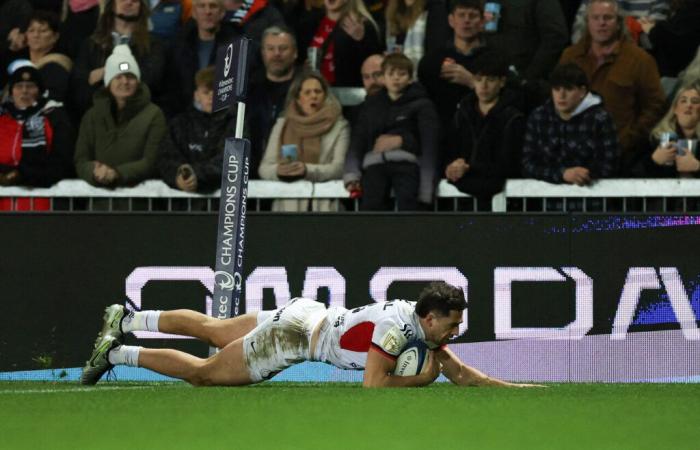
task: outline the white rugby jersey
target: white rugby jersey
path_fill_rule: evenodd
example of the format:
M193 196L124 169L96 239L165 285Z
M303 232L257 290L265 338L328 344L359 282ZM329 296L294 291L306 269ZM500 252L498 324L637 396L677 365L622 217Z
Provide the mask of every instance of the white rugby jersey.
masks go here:
M409 342L417 340L424 342L431 348L436 348L435 344L426 342L424 333L419 323L419 318L415 311L415 302L403 300L394 300L387 302L375 303L349 310L336 306L329 308L327 318L320 331L314 359L325 362L344 369L364 369L369 348L373 347L386 357L395 360Z

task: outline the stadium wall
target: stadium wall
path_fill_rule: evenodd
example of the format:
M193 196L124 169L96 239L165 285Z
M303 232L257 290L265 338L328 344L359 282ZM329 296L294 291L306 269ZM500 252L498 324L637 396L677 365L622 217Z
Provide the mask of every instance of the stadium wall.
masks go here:
M305 295L328 303L352 307L393 298L414 299L426 281L442 279L465 288L468 303L461 334L450 347L466 362L496 376L511 380L577 382L700 381L700 261L697 250L700 216L582 215L465 215L429 214L278 215L253 213L248 216L243 286L244 307L249 311L281 306L291 297ZM105 305L125 301L145 309L189 308L210 311L217 221L215 215L169 214L63 214L3 215L0 231L5 238L0 266L3 312L0 316L0 379L38 379L75 380L91 349ZM361 372L344 372L319 363L307 363L279 374L277 380L361 380ZM126 342L151 347L173 347L206 356L207 345L179 337L142 333ZM119 379L163 379L145 370L119 370Z

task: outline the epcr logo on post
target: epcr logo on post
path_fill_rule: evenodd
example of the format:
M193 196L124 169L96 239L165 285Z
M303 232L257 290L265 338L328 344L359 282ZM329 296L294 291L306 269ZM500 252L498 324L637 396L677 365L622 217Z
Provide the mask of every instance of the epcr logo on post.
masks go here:
M215 284L220 286L221 290L228 290L232 291L235 285L233 276L227 272L223 271L215 271Z
M224 63L225 61L224 68L224 77L228 77L231 67L233 56L233 43L229 44L227 48Z

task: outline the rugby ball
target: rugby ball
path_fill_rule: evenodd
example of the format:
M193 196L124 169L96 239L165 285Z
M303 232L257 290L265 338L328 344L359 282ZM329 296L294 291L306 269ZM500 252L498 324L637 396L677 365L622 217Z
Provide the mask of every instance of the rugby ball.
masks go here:
M421 373L426 366L428 351L427 346L422 342L415 341L408 344L401 354L397 357L396 366L394 370L394 375L401 376L413 376Z

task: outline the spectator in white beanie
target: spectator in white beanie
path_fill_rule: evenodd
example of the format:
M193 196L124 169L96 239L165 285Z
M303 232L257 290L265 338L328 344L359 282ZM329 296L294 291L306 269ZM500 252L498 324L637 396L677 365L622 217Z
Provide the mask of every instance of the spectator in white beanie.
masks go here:
M106 59L111 55L116 46L124 44L129 46L141 72L140 81L148 85L154 99L159 99L165 79L166 69L166 48L162 41L149 33L150 0L100 0L101 12L94 33L82 42L80 50L74 60L71 85L73 114L80 118L90 106L93 94L103 86Z
M93 107L86 112L81 124L75 154L76 171L79 177L94 185L110 187L124 185L133 185L154 176L159 145L166 131L165 117L159 107L153 104L148 86L140 81L141 73L136 61L127 45L117 45L105 62L104 79L105 87L97 91L93 97Z
M123 44L115 46L111 55L106 60L103 80L105 86L109 86L111 80L116 76L122 73L129 73L135 76L139 82L141 79L141 75L139 67L128 45Z

